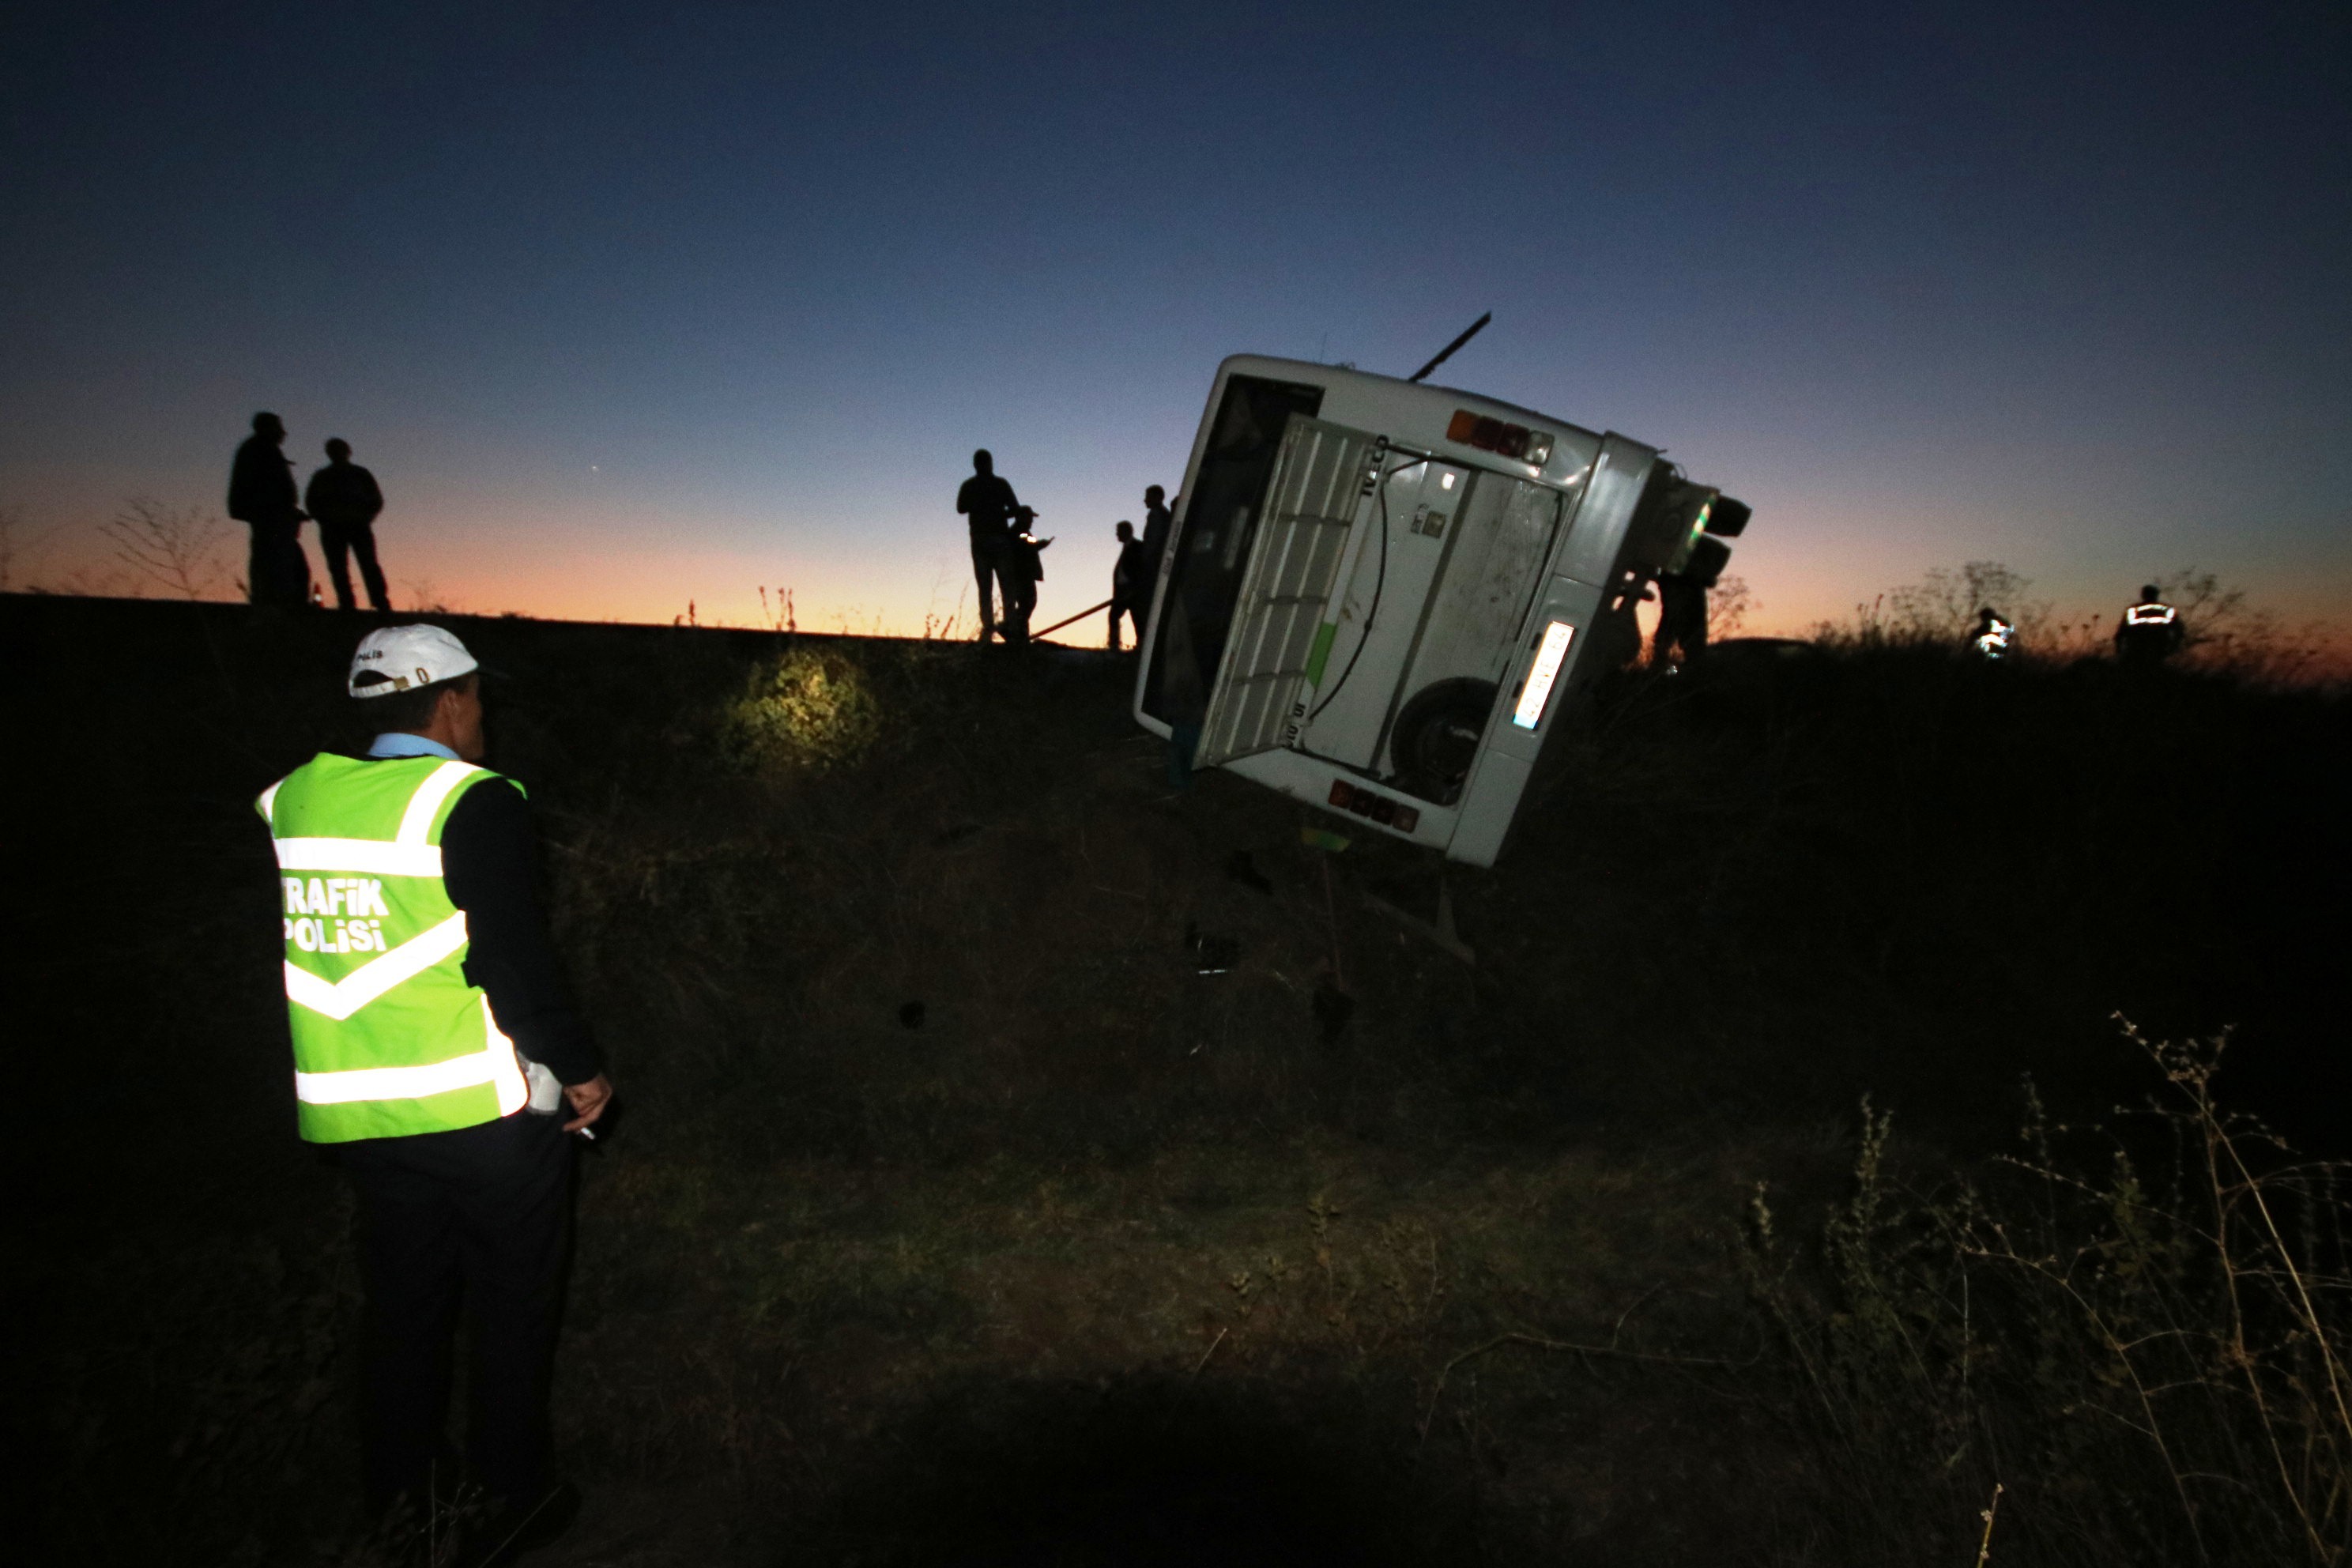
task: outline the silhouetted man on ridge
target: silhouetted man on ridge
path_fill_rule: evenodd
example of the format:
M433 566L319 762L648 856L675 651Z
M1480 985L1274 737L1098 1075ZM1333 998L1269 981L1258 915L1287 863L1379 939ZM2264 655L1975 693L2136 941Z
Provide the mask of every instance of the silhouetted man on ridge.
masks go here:
M1144 594L1147 601L1155 583L1172 525L1172 512L1165 502L1163 488L1156 484L1147 488L1143 497L1146 508L1146 520L1141 541L1147 553Z
M250 603L300 607L310 604L310 577L298 532L306 513L300 510L289 460L280 449L288 433L277 414L265 411L253 415L252 433L239 447L234 461L226 504L228 516L247 524L251 532L247 588Z
M1139 650L1141 639L1141 617L1148 610L1153 583L1149 570L1152 561L1148 544L1137 538L1131 521L1122 520L1115 526L1120 550L1114 568L1108 647L1114 652L1121 647L1121 616L1126 616L1133 627L1136 645Z
M1005 574L1011 518L1020 504L1010 484L993 470L992 453L981 448L972 454L974 473L961 485L956 510L967 516L972 563L978 590L981 641L998 629L991 583L1003 582L1010 598L1010 583Z
M371 471L350 461L352 447L341 438L331 438L324 444L330 465L314 471L304 491L304 504L319 525L321 551L341 609L356 607L345 553L355 555L373 609L382 613L391 610L384 578L377 559L371 525L384 505L381 491Z

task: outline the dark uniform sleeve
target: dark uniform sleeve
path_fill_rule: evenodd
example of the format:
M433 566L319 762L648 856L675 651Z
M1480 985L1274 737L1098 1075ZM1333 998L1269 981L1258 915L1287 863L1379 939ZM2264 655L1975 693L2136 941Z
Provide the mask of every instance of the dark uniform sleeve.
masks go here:
M497 1025L528 1058L547 1066L567 1086L595 1079L602 1068L593 1037L572 998L535 892L536 837L525 800L511 784L500 778L477 784L462 795L443 827L444 880L452 901L467 913L469 948L465 968L467 980L486 991Z

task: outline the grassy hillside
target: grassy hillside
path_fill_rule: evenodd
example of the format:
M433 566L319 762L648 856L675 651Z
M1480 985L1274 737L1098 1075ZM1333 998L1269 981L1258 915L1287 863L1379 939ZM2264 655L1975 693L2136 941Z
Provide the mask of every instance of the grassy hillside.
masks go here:
M1428 898L1431 866L1390 843L1309 849L1300 825L1339 826L1219 773L1171 791L1160 749L1126 718L1129 665L1063 651L447 618L492 668L492 763L526 782L541 819L554 919L625 1099L614 1134L583 1159L580 1251L557 1400L562 1450L593 1502L554 1562L618 1563L1240 1561L1967 1563L1998 1480L2000 1562L2218 1561L2275 1538L2319 1563L2344 1544L2343 1505L2261 1468L2191 1496L2163 1444L2101 1417L2116 1357L2031 1290L1952 1285L1985 1260L1982 1206L2029 1202L2054 1258L2124 1215L2170 1311L2210 1306L2211 1264L2166 1258L2152 1201L2074 1210L1980 1159L2013 1144L2028 1072L2052 1123L2082 1124L2168 1086L2111 1015L2183 1040L2235 1028L2219 1092L2334 1152L2344 1080L2331 994L2344 932L2343 701L2113 670L1983 669L1905 650L1717 667L1603 691L1580 721L1575 766L1494 873L1448 873L1472 967L1409 932L1380 904ZM199 606L9 597L0 614L19 710L16 1137L26 1233L11 1290L34 1323L41 1531L61 1561L354 1562L348 1365L357 1296L333 1168L293 1140L268 845L249 798L319 746L352 742L338 679L361 621ZM2233 1393L2181 1417L2177 1440L2218 1472L2271 1440ZM2328 1264L2333 1193L2281 1189L2304 1267ZM2300 1331L2292 1312L2240 1324L2239 1373ZM2048 1157L2112 1194L2116 1167L2058 1133ZM2303 1461L2341 1478L2340 1434L2317 1410ZM2137 1167L2160 1173L2173 1143L2126 1131ZM1862 1096L1897 1130L1878 1157ZM1777 1239L1754 1230L1761 1180Z

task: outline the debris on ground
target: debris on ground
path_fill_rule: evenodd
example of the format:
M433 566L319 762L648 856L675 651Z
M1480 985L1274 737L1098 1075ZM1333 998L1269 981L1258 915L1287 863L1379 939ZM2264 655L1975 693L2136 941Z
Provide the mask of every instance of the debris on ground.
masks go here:
M1195 922L1187 922L1185 946L1197 963L1199 973L1205 975L1225 973L1238 962L1240 944L1236 938L1216 936L1202 932Z
M1254 865L1252 855L1246 850L1235 850L1226 862L1225 872L1227 879L1263 894L1271 895L1275 889L1272 881Z
M1311 1006L1318 1026L1322 1041L1327 1045L1335 1044L1345 1029L1356 1008L1356 999L1339 987L1332 978L1327 975L1319 983L1312 996Z

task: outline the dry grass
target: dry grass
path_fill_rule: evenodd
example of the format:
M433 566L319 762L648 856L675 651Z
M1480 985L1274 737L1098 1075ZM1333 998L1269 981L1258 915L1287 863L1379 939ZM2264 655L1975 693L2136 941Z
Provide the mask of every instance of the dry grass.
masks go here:
M2092 1561L2119 1541L2158 1561L2187 1540L2155 1509L2141 1537L2094 1537L2126 1510L2075 1500L2172 1497L2163 1468L2066 1447L2080 1381L2000 1384L1986 1356L2057 1331L2023 1260L1963 1256L1889 1177L1881 1130L1847 1111L1864 1088L1905 1109L1920 1191L1987 1142L2018 1069L2034 1069L2063 1121L2114 1101L2132 1065L2101 1042L2113 1005L2198 1032L2218 1009L2245 1019L2252 1089L2320 1004L2261 976L2318 973L2328 935L2289 921L2268 818L2227 810L2328 774L2344 730L2327 699L2024 671L2019 681L1897 653L1631 687L1595 710L1570 780L1496 873L1456 883L1475 971L1411 939L1363 895L1417 875L1412 857L1363 842L1336 858L1302 847L1296 810L1223 774L1171 795L1157 748L1125 719L1121 667L1053 652L480 621L461 629L509 679L493 697L498 760L530 784L548 842L551 908L625 1096L614 1134L589 1158L558 1422L593 1505L560 1563L1133 1561L1120 1521L1236 1556L1631 1563L1969 1561L2000 1479L1992 1561ZM31 883L58 917L31 940L30 1036L103 1041L124 1070L101 1105L73 1080L26 1087L62 1110L26 1135L53 1186L20 1287L36 1313L47 1530L79 1561L331 1561L349 1552L351 1288L337 1182L289 1142L265 849L245 800L336 726L334 618L266 625L232 611L16 605L39 733L104 725L116 765L40 787ZM1832 1203L1859 1130L1874 1162L1820 1248L1786 1241L1759 1308L1738 1240L1742 1198L1763 1175L1783 1215ZM2225 924L2115 898L2149 842L2197 866ZM163 695L144 679L163 647L201 634L223 678ZM2244 1318L2274 1414L2300 1376L2268 1305ZM2098 1251L2097 1211L2047 1208L2050 1241ZM1964 1342L1939 1314L1952 1269L1971 1270ZM1201 974L1193 932L1235 944L1227 973ZM2039 1181L1976 1177L1988 1216ZM2280 1451L2326 1458L2310 1429L2279 1415ZM2152 782L2109 762L2167 735ZM2007 1445L1986 1468L1984 1409Z
M2053 1126L2029 1084L2021 1153L1923 1185L1896 1178L1887 1118L1866 1104L1852 1194L1828 1215L1816 1260L1783 1242L1761 1184L1754 1197L1749 1263L1757 1298L1777 1326L1790 1388L1778 1401L1811 1452L1812 1548L1837 1560L1869 1561L1918 1551L1923 1500L1949 1521L1948 1556L1960 1549L1962 1503L1997 1491L2010 1500L2004 1562L2341 1563L2352 1551L2352 1420L2347 1420L2344 1359L2352 1303L2346 1172L2333 1162L2302 1163L2255 1121L2223 1110L2213 1092L2223 1042L2154 1043L2125 1026L2165 1085L2143 1114L2116 1131Z

